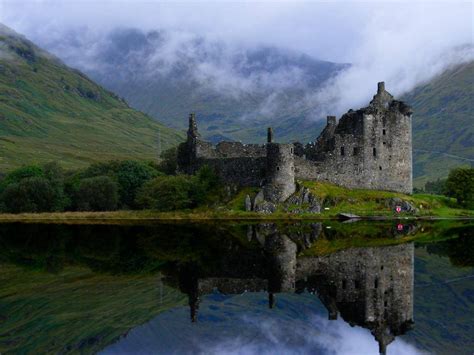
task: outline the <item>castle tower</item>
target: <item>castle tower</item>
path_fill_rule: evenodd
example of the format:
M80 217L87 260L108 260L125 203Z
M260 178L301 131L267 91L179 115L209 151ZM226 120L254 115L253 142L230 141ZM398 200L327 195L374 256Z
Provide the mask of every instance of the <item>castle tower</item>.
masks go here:
M272 202L280 202L284 201L295 192L296 188L295 183L294 158L294 144L267 143L266 148L267 152L266 163L266 183L264 187L264 194L265 200Z
M189 116L189 125L187 133L188 140L193 140L200 137L200 134L199 136L197 125L195 117L195 113L191 113Z
M377 92L363 116L364 175L364 180L369 184L368 188L397 191L412 194L412 121L411 117L412 111L409 106L400 101L394 100L393 96L385 90L385 83L379 82Z

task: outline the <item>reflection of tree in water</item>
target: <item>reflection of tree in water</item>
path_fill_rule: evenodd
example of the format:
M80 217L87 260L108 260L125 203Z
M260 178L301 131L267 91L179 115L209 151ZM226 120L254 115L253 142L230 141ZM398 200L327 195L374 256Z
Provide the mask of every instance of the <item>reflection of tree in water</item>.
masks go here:
M449 257L451 263L456 266L463 267L470 267L474 266L474 238L472 237L473 229L463 228L456 228L451 231L453 235L457 235L458 237L444 241L430 244L428 244L426 248L429 253Z

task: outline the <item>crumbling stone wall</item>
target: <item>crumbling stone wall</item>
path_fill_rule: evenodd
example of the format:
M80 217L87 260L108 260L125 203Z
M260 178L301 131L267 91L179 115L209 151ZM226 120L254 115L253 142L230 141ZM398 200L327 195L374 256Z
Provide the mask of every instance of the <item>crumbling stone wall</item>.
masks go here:
M384 83L379 83L377 93L368 106L355 111L351 109L338 120L333 116L328 116L327 125L315 142L304 146L300 143L288 144L273 143L273 132L269 128L267 145L251 144L247 145L239 142L221 142L215 146L200 139L194 115L190 116L188 140L180 146L178 161L180 172L191 174L204 164L214 167L219 175L226 182L233 183L243 186L266 186L264 198L274 202L282 201L294 192L295 179L326 181L345 187L387 190L408 193L412 193L412 153L411 108L402 102L396 100L385 90Z

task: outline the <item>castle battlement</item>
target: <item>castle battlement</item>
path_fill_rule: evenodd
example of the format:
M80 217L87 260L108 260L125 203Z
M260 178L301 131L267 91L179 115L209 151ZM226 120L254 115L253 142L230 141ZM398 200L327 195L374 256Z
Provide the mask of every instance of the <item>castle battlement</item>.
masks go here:
M178 168L180 172L194 174L203 164L212 167L224 182L241 186L264 186L265 198L272 202L283 201L294 192L295 179L325 181L349 188L360 188L395 191L405 193L412 193L412 147L411 108L403 102L395 100L392 95L385 90L385 84L380 82L376 93L368 106L357 110L350 110L337 120L335 116L328 116L326 126L314 143L303 144L298 142L287 144L275 143L272 129L268 127L266 144L243 144L239 142L221 142L216 145L201 139L194 114L190 114L187 141L180 145L178 156Z

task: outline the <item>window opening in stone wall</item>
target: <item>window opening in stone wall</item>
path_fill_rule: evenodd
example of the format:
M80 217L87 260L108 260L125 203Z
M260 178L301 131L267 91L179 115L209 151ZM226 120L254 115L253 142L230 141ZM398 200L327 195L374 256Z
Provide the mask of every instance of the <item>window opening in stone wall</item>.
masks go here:
M278 171L281 169L277 166L276 170L277 168L277 172Z
M346 280L342 280L342 289L346 289Z
M379 166L379 170L382 170L382 168L383 167Z
M344 156L345 155L345 151L344 147L342 147L340 148L341 152L341 156Z
M377 155L376 149L374 146L373 151L373 156L376 157Z
M387 130L383 129L383 135L386 135L386 131Z
M359 154L359 148L358 147L354 147L353 150L353 155L356 156Z
M375 289L379 288L378 287L378 278L375 278L374 285Z
M386 142L383 142L383 145L386 145Z
M293 148L290 148L290 153L293 153Z
M360 284L358 280L355 280L354 282L354 286L357 290L358 289L360 288Z

